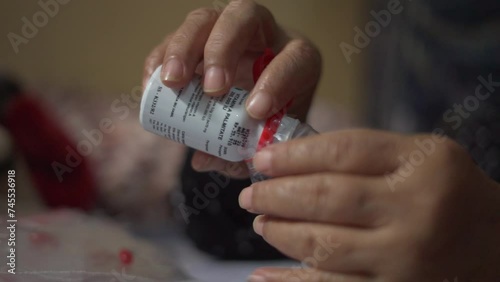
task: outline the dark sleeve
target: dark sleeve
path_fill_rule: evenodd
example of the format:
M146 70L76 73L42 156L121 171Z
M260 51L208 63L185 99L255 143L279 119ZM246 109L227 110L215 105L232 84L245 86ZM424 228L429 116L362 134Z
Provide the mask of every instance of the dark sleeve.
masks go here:
M379 105L378 109L371 111L372 116L379 119L375 126L398 131L427 132L440 128L466 148L479 166L495 180L500 182L500 1L486 0L421 0L417 1L401 0L404 10L400 15L393 17L393 22L379 40L374 39L374 51L376 55L385 55L382 62L378 57L373 60L372 74L381 82L376 88L374 105ZM392 109L385 112L379 109L387 104ZM410 122L400 122L398 127L398 119L405 119ZM384 73L384 77L377 77L377 73ZM384 114L383 119L378 117Z
M480 24L487 21L498 19L500 12L500 2L497 0L423 0L419 0L425 5L438 17L451 23L464 24Z
M422 45L432 47L429 51L428 62L432 67L432 62L437 62L436 69L443 72L432 77L427 76L433 83L436 94L446 97L444 101L446 106L434 126L442 126L450 136L454 138L468 150L475 162L492 178L500 182L500 35L500 1L490 0L470 0L438 1L426 0L420 9L424 12L427 6L430 21L426 23L423 19L411 15L409 28L422 43ZM464 112L459 112L459 106Z

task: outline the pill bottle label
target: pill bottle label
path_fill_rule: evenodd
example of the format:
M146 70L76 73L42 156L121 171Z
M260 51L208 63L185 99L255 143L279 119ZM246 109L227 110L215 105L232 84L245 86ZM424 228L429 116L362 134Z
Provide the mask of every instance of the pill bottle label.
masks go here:
M161 67L158 67L148 82L142 98L140 113L140 122L146 130L190 147L230 161L239 161L247 159L253 155L264 126L262 122L251 118L247 113L245 107L245 101L248 95L248 91L237 88L231 88L229 92L223 96L217 97L212 97L203 93L202 79L197 75L186 87L179 89L172 89L164 86L160 79Z

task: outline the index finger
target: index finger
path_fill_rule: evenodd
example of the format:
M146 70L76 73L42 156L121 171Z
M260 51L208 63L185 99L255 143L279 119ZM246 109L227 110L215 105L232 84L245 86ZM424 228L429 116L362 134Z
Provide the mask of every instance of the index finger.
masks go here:
M261 51L266 47L271 45L274 35L275 23L272 14L264 7L252 0L250 1L231 1L224 10L215 24L206 42L203 59L204 59L204 90L207 94L217 96L224 95L233 84L234 78L238 67L239 61L245 51Z
M333 172L350 173L369 175L376 175L394 171L399 166L398 153L402 144L400 135L386 132L371 130L343 130L294 140L265 147L254 156L253 161L255 168L259 171L269 176L278 176L304 174L333 171Z

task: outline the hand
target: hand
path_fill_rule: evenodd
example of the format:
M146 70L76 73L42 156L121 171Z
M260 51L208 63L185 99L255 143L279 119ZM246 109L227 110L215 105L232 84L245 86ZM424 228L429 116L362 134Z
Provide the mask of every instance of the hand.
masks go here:
M148 57L145 63L143 82L145 84L155 69L162 64L162 75L165 85L171 87L183 87L190 81L196 71L204 75L204 90L207 95L219 96L225 94L233 85L249 90L253 88L246 104L248 113L256 119L264 119L279 111L294 97L294 102L289 111L304 120L321 73L321 58L318 50L311 42L297 34L286 30L277 25L270 11L250 0L239 0L230 2L220 15L215 9L202 8L191 12L180 27L174 33L167 36L163 43L156 47ZM193 167L199 171L221 170L236 176L245 176L246 170L227 169L228 163L198 151L193 158ZM255 59L260 56L266 47L272 48L277 55L254 86L252 75L252 66Z
M342 281L347 282L382 281L386 282L429 281L473 281L500 281L500 185L490 179L480 171L461 147L445 137L437 135L422 135L408 136L368 130L351 130L320 135L269 146L255 155L254 164L257 170L276 178L254 184L240 193L240 207L261 215L255 219L254 230L284 254L311 266L311 268L293 269L265 268L256 270L249 281Z

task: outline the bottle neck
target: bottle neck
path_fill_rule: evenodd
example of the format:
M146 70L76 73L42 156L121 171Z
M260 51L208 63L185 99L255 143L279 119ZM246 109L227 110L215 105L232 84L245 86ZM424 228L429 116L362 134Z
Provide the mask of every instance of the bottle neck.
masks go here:
M274 134L272 143L278 143L287 141L293 138L295 130L299 126L300 122L298 119L295 119L290 117L286 115L284 115L281 119L280 123L277 129L275 134Z
M298 120L282 114L283 115L271 117L266 123L266 127L263 132L259 141L259 150L268 145L275 143L285 142L289 140L301 137L317 134L317 133L309 124L302 123ZM266 180L268 177L256 171L251 158L246 161L249 171L252 183ZM272 135L270 139L268 135ZM266 139L266 141L262 140Z

